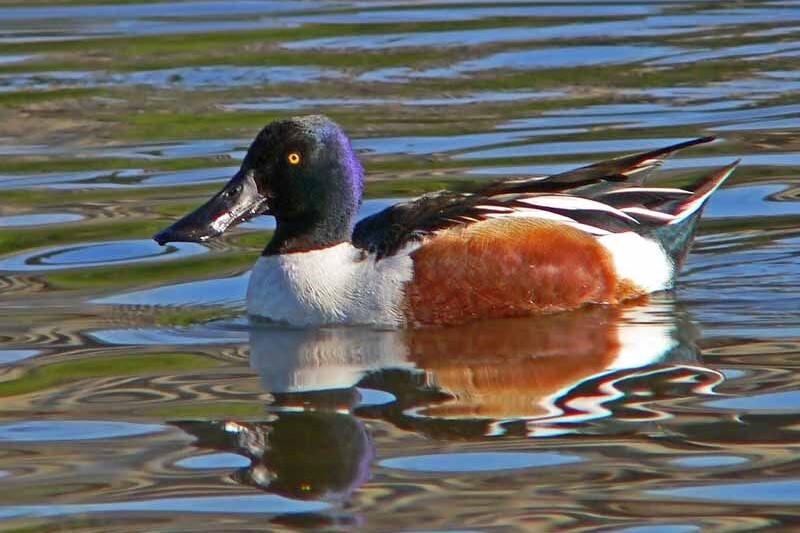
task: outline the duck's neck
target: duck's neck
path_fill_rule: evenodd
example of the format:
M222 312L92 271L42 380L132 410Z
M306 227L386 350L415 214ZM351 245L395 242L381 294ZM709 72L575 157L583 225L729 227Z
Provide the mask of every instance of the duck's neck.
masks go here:
M322 221L304 217L296 219L276 219L276 229L271 239L261 255L277 255L281 254L303 252L328 248L344 242L349 242L352 234L353 222L346 216L332 218L328 216Z

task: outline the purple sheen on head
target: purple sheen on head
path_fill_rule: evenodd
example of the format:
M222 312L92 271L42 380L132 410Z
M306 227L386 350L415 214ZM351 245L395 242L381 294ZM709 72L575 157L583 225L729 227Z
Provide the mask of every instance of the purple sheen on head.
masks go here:
M353 193L360 205L364 188L364 171L361 163L351 144L350 140L340 127L337 127L335 133L338 143L342 149L341 157L346 176L349 178Z

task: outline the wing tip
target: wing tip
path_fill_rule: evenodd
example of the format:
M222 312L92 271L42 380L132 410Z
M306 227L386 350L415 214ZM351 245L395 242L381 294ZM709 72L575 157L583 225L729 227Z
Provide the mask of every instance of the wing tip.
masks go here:
M680 204L675 214L676 218L675 222L682 220L701 209L715 191L721 187L725 181L729 178L740 163L742 159L737 159L727 165L717 168L708 175L700 180L698 185L693 190L693 195L684 202Z
M651 154L655 157L666 156L683 149L709 143L714 141L718 138L712 134L708 136L699 137L681 142L648 152L643 153L642 155Z
M692 145L703 144L715 141L718 138L714 135L706 135L708 136L699 137L690 141L688 141L693 143L694 144Z

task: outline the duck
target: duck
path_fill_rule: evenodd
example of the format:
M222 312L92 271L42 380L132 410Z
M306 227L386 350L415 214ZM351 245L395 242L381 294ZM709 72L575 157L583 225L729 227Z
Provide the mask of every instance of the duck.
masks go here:
M281 119L267 124L253 140L236 174L208 201L154 236L156 243L207 241L258 215L272 215L277 226L250 273L245 305L249 316L299 327L358 325L394 328L453 325L481 319L547 314L593 305L614 305L673 288L696 232L700 216L710 196L729 178L739 161L714 170L687 188L648 187L643 180L673 152L713 141L714 137L702 137L654 150L618 157L550 176L488 182L468 192L439 191L396 204L358 221L365 180L363 165L342 127L322 114Z

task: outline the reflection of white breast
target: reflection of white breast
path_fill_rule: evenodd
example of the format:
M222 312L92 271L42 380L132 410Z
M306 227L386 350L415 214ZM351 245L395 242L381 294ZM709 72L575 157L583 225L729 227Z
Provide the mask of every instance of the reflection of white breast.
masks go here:
M391 326L402 326L404 322L401 306L404 284L412 278L412 260L406 252L376 261L373 256L355 248L348 242L320 250L260 257L253 269L247 292L247 310L249 314L302 326L333 324L367 324Z
M412 366L408 363L406 342L402 331L379 331L353 327L293 330L254 325L250 330L250 364L261 376L264 389L269 392L295 392L328 390L354 387L367 371L382 368Z

